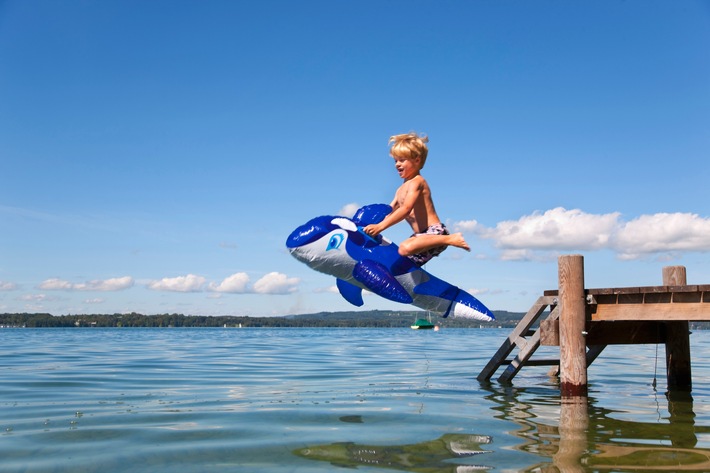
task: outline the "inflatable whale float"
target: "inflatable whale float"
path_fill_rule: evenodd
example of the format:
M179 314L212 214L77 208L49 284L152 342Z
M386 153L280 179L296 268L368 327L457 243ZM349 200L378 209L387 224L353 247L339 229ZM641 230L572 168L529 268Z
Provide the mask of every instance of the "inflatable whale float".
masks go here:
M397 245L380 235L374 238L364 233L363 227L380 221L391 212L391 206L384 204L373 204L359 209L352 218L337 216L321 216L313 219L295 229L287 239L286 246L293 256L313 269L335 277L338 290L347 301L356 306L363 306L362 290L366 289L389 300L412 305L434 312L442 316L464 317L485 321L495 320L494 314L476 298L463 290L436 277L414 264L409 258L399 255Z

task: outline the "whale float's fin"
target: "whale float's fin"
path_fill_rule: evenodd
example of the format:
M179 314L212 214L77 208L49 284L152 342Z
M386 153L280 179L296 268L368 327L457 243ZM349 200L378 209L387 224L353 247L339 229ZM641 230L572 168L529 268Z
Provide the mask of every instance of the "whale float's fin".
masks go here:
M354 279L363 284L367 289L380 296L393 301L403 303L412 303L413 299L401 284L395 278L383 264L370 260L362 260L357 263L353 270L353 275Z
M362 289L357 286L339 278L336 281L336 285L342 297L347 301L353 305L360 307L364 304L362 297Z
M366 226L372 224L380 223L392 210L391 206L387 204L371 204L362 207L356 211L352 218L353 222L360 226Z

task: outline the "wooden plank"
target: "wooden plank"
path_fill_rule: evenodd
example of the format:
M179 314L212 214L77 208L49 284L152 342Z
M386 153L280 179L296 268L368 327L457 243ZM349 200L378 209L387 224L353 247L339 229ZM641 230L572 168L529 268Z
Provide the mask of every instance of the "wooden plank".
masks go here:
M589 347L586 353L586 359L587 367L589 367L596 359L606 347L606 345L594 345ZM552 369L548 370L547 375L551 377L557 377L560 373L559 364L557 365L552 365Z
M702 302L702 292L677 292L672 294L672 301L674 302L681 303Z
M591 321L587 325L586 345L590 347L596 345L639 344L646 344L665 343L665 325L659 321ZM559 346L559 320L545 320L540 323L540 345L545 346Z
M587 367L589 367L596 359L606 347L606 345L593 345L589 347L589 348L586 354Z
M616 297L616 304L639 304L644 302L644 293L625 293L623 294L618 294Z
M525 349L520 351L518 355L513 359L498 379L499 383L509 383L512 379L520 370L530 358L539 346L539 333L538 336L533 336Z
M590 347L597 345L634 344L653 344L665 342L665 326L662 322L656 321L603 321L601 322L589 322L587 326L586 344Z
M512 352L514 345L511 340L510 335L502 344L497 351L482 370L477 377L477 381L489 381L492 376L505 361L508 355Z
M559 346L559 319L552 320L548 319L541 321L539 330L540 332L540 344L543 346Z
M504 383L508 383L515 377L522 367L526 365L535 351L540 347L540 332L538 329L527 341L527 345L524 349L520 350L518 354L514 359L510 361L507 367L498 379L499 382ZM548 316L548 319L552 318L553 320L559 318L559 308L557 305Z
M514 339L513 343L514 341L515 346L522 350L525 349L528 343L526 339L522 336L518 336Z
M588 294L594 295L603 294L601 295L616 294L651 293L676 292L710 292L710 285L665 285L663 286L652 286L630 287L600 288L590 288L584 291ZM551 290L545 290L543 294L547 296L555 297L559 296L559 290L553 289Z
M526 361L525 365L528 366L558 366L559 364L559 359L530 359Z
M642 294L642 291L640 287L625 287L621 288L605 288L587 289L586 292L593 295L617 295L638 294Z
M672 302L675 293L667 292L661 292L657 293L648 293L644 294L643 303L649 304L662 303L668 303Z
M649 321L653 320L664 321L710 321L710 304L704 302L702 303L671 303L649 304L638 303L620 304L599 304L591 309L591 321L620 321L624 320L633 321Z
M662 286L652 286L630 287L604 288L592 288L586 289L586 293L594 295L601 294L638 294L657 293L670 292L674 293L679 292L702 292L701 288L707 286L691 285L666 285Z

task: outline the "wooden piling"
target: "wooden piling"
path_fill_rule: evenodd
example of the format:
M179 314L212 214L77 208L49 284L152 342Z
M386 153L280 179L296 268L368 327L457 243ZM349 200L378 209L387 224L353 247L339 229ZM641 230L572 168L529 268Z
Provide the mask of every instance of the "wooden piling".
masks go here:
M584 263L582 255L563 255L558 260L560 323L559 324L560 338L560 388L562 397L587 396L587 371L585 334L586 312L586 303L584 283Z
M677 390L688 391L692 389L691 363L688 321L673 321L671 322L664 322L666 331L666 358L667 386L669 391ZM662 269L664 286L685 286L687 282L686 268L682 266L669 266Z

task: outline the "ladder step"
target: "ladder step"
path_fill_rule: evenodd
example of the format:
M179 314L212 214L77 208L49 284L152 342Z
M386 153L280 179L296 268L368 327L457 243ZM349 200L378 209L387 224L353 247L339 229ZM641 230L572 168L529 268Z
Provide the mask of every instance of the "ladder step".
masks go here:
M509 382L524 365L537 366L559 366L559 360L528 360L540 345L540 333L538 328L531 328L547 308L551 309L546 318L554 321L558 316L557 297L544 295L540 297L515 327L486 365L477 376L478 381L489 381L501 365L508 365L506 371L498 380L502 382ZM515 360L505 360L517 348L518 352Z
M552 366L559 365L560 360L556 359L540 359L538 360L528 360L523 363L523 365L528 366ZM514 360L505 360L500 363L502 365L510 365Z

